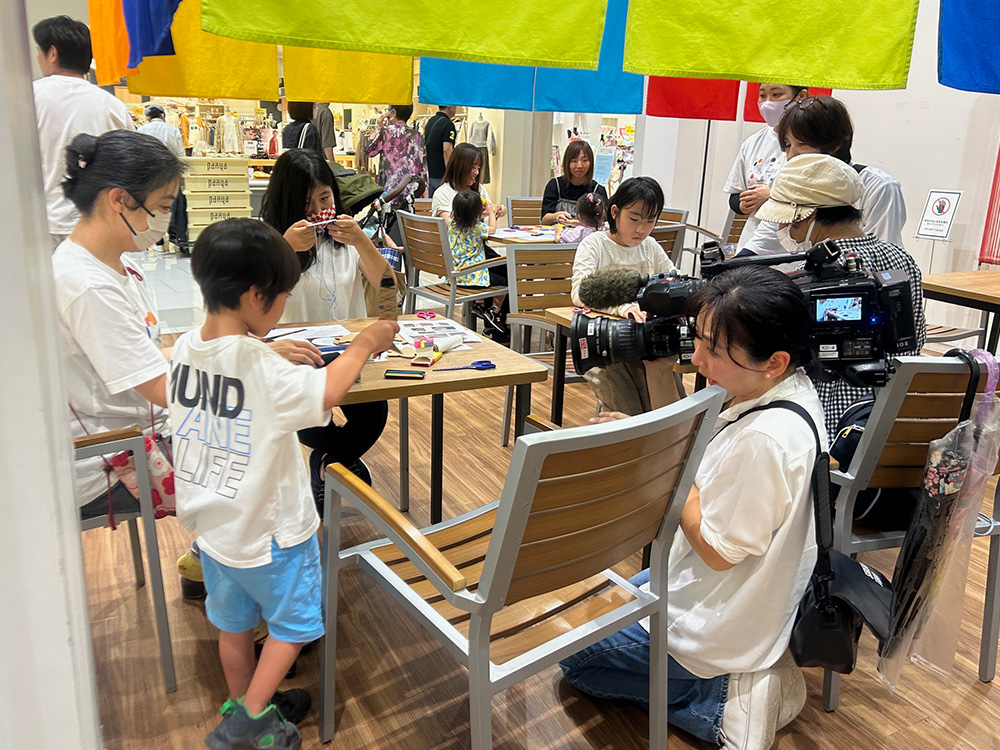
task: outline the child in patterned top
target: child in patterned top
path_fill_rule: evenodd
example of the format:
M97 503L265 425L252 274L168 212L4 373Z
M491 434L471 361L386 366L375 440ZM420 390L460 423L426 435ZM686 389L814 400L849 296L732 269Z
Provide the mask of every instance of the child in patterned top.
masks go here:
M579 198L576 204L577 225L565 227L561 224L557 225L555 229L555 239L556 243L577 244L593 232L605 226L606 210L602 197L595 193L587 193Z
M460 270L467 265L479 263L499 256L485 244L485 239L496 230L496 216L494 212L487 210L481 196L472 190L464 190L456 194L452 204L451 221L449 225L449 240L456 269ZM493 297L491 308L487 308L482 302L473 305L472 313L484 320L486 332L496 340L502 340L510 334L504 321L507 309L505 293ZM506 269L502 266L473 271L459 278L458 285L465 287L507 286Z

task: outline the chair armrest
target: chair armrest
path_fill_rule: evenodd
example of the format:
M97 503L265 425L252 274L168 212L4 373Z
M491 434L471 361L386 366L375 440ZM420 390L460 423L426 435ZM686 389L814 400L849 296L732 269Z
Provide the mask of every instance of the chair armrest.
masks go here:
M839 471L840 467L839 461L831 456L829 459L829 469L832 471Z
M543 432L552 431L561 429L558 425L540 416L534 414L530 414L525 417L525 425L536 429Z
M453 271L452 276L457 277L466 275L471 272L492 267L506 264L506 256L498 257L465 265Z
M137 425L132 427L96 433L79 437L73 439L73 446L75 450L124 439L139 437L143 434L141 430Z
M453 592L466 588L466 578L402 513L340 463L335 463L328 466L326 471L349 489L352 495L365 506L358 509L372 511L382 523L366 513L367 517L399 539L393 539L409 557L419 557Z

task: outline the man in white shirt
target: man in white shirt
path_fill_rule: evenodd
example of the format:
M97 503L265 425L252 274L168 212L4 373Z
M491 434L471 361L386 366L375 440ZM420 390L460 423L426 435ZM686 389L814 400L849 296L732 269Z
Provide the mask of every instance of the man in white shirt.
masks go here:
M162 141L179 159L185 156L182 136L179 129L165 121L165 110L159 104L148 104L144 110L148 123L138 128L138 132L151 135Z
M87 81L86 76L90 68L92 54L89 27L64 15L41 20L31 30L38 49L38 62L44 76L33 84L48 224L54 247L69 235L79 218L79 214L63 193L62 184L65 174L66 148L75 136L81 133L96 135L115 129L134 130L134 125L126 107L120 100Z

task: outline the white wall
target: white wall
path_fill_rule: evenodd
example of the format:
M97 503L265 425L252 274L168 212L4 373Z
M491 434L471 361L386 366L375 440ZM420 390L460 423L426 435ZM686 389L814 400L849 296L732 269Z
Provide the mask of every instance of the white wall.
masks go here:
M26 0L26 20L25 27L28 32L29 45L31 52L31 72L32 78L40 78L41 74L35 54L36 49L29 30L40 20L59 15L67 15L88 24L88 10L86 0Z
M957 91L937 83L938 3L920 3L908 86L904 91L833 91L850 109L855 128L853 156L857 162L882 167L901 183L909 217L903 232L905 246L925 273L975 269L1000 139L1000 96ZM748 136L763 126L712 122L702 226L721 231L728 210L727 197L721 189L741 142L741 130ZM705 121L676 120L677 147L672 160L674 177L671 189L664 185L674 206L689 208L693 222L697 208L706 130ZM913 238L928 193L931 188L964 190L949 243L938 242L930 270L931 241ZM938 303L929 303L929 318L937 323L973 324L973 315ZM669 174L671 155L661 153L650 160L648 152L638 156L647 175ZM656 127L655 118L643 118ZM641 133L638 140L650 147Z
M0 545L3 554L3 573L0 577L0 645L0 748L35 748L39 750L95 750L101 746L82 560L78 513L71 486L71 445L57 339L49 237L46 230L36 126L30 80L30 54L23 0L2 0L0 8L0 136L0 143L18 145L0 149L0 224L4 231L0 257L0 315L4 328L0 375Z

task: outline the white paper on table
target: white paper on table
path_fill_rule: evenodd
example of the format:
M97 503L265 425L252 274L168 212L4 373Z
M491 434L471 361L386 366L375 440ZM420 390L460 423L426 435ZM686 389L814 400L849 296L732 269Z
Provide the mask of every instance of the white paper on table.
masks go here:
M278 339L285 338L291 340L311 340L315 338L326 337L337 337L346 335L350 333L348 329L341 325L337 324L329 324L331 325L311 326L299 328L276 328L269 332L264 338L274 338Z
M554 236L554 226L547 228L499 228L489 236L494 238L503 239L538 240L542 241L550 239Z
M447 318L438 316L428 320L415 320L397 321L400 327L399 336L405 340L408 344L412 345L416 339L425 338L435 340L458 334L462 335L464 344L481 342L482 340L476 333ZM461 350L459 346L451 351Z

